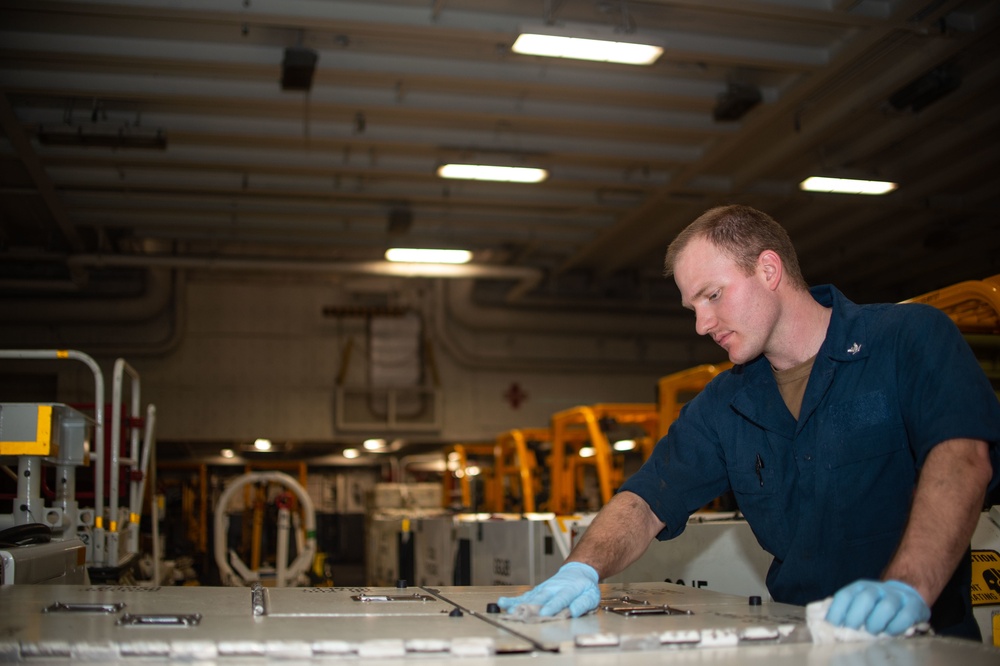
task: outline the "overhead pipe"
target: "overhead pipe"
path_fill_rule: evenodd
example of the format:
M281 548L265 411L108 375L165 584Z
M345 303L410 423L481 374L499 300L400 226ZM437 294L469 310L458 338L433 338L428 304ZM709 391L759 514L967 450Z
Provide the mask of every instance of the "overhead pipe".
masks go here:
M416 277L439 278L481 278L515 280L516 284L507 295L507 301L512 302L518 300L540 283L543 275L539 269L528 267L480 264L432 264L379 261L341 262L283 260L161 255L117 255L79 254L68 258L69 265L101 267L113 266L122 267L156 267L207 270L287 272L325 274L371 275L408 278Z
M546 310L525 308L518 311L497 307L479 307L472 310L472 280L479 279L513 280L517 283L506 293L505 304L524 304L524 297L541 283L543 271L531 267L481 264L437 264L403 263L384 261L336 262L155 255L87 255L72 256L68 262L83 266L152 267L209 270L287 272L404 277L446 278L455 283L449 290L447 302L452 312L468 327L496 330L521 329L567 332L580 332L582 324L587 333L620 333L624 330L642 330L660 336L688 337L694 329L687 319L681 324L678 317L666 318L658 315L682 314L665 305L663 309L652 309L646 314L616 314L611 317L590 316L581 322L580 313L556 313ZM578 306L584 311L592 305L582 301Z
M510 372L516 370L550 373L589 373L646 374L656 371L656 363L646 359L636 358L632 360L583 358L579 357L507 357L488 355L467 349L454 335L455 323L448 318L446 286L439 281L435 286L435 302L431 306L432 312L428 319L428 324L433 334L433 339L441 344L453 359L461 365L472 369ZM684 346L680 353L688 365L712 361L711 352L716 349L712 343L693 335L693 325L687 337L676 336L677 343ZM621 334L623 330L649 332L649 322L632 324L638 328L629 329L616 318L611 319L617 323L614 333ZM529 313L523 313L523 326L529 331L533 329L534 318L545 319L541 314L533 316ZM676 366L680 356L662 360L662 371L670 370L669 366ZM580 334L581 326L561 332L568 334ZM588 335L597 333L584 328L583 333ZM698 346L704 346L705 354L699 354ZM480 330L491 331L488 325ZM650 334L657 337L655 329Z
M186 317L184 284L185 278L184 271L173 271L173 277L169 269L154 269L149 272L154 281L142 297L104 300L80 298L41 301L37 299L23 303L12 299L0 300L0 308L7 308L18 313L18 322L7 327L13 330L17 324L51 322L74 323L73 345L106 355L133 357L138 356L160 356L172 352L184 337ZM170 331L162 338L148 341L140 340L124 326L140 324L169 309L170 313L164 315L170 318ZM113 333L121 335L112 341L110 335L100 331L90 332L87 327L114 324ZM66 318L59 316L64 312L68 313Z
M141 321L150 319L169 306L172 293L172 280L168 270L150 270L148 274L147 288L141 296L108 299L88 298L83 296L65 297L56 299L22 298L0 298L0 311L16 313L16 323L81 322L101 321L110 322ZM76 266L81 268L87 264L77 261ZM73 257L68 263L76 262Z
M436 337L462 365L483 369L511 370L515 367L537 370L580 372L601 369L612 372L649 372L649 362L644 360L626 361L571 358L553 359L517 359L489 357L466 350L449 332L447 305L449 301L443 282L457 281L469 296L466 301L471 303L471 283L462 284L460 280L485 279L516 280L516 285L507 293L506 302L513 305L540 283L543 273L538 268L473 264L427 264L380 261L335 262L156 255L108 255L82 254L71 257L69 261L81 266L153 267L198 270L293 272L301 273L443 278L436 283L436 302L432 319L435 323ZM592 316L581 318L581 314L539 312L526 309L518 313L480 308L461 319L471 328L498 330L505 328L574 334L602 335L622 335L622 331L638 331L645 335L689 341L694 327L678 318L665 319L639 315ZM507 324L500 323L499 318L507 319Z
M671 337L688 340L695 334L693 317L677 303L674 310L671 304L637 313L633 310L627 312L599 313L592 310L586 301L581 301L577 310L569 312L553 312L551 307L527 307L509 308L476 304L473 294L473 281L454 280L443 288L443 304L449 317L468 329L494 332L505 331L518 332L528 330L534 332L572 334L635 336L637 332L658 338Z

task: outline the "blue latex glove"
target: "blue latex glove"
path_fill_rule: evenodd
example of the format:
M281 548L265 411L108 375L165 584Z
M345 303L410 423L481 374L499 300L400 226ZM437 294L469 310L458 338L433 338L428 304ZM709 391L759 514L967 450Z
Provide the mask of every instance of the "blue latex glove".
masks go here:
M912 626L929 620L931 613L929 608L918 592L907 584L897 580L882 581L860 580L843 587L835 594L825 619L833 625L859 629L863 626L871 634L886 633L890 635L900 635Z
M526 593L516 597L499 597L498 604L501 609L512 612L514 608L523 604L540 605L539 616L550 617L568 607L572 617L578 617L597 607L600 601L600 592L598 587L599 575L593 567L580 562L570 562L565 564L551 577Z

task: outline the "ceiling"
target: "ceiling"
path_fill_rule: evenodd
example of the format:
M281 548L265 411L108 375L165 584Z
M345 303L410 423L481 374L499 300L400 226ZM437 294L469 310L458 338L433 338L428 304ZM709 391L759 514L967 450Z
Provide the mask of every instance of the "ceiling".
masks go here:
M51 293L110 294L148 266L235 268L276 275L297 270L385 271L382 254L389 245L473 249L481 301L508 299L515 282L519 299L583 309L591 302L627 307L660 297L662 251L680 228L710 206L740 201L766 210L789 229L810 283L835 282L856 301L899 300L964 280L1000 274L1000 3L990 0L649 0L645 1L543 0L113 0L108 2L7 0L0 7L0 292L9 299ZM509 51L521 25L546 22L632 32L667 46L658 63L641 67L520 56ZM434 170L445 161L474 161L545 167L551 176L538 185L443 181ZM800 193L796 184L810 174L885 179L899 182L899 190L882 198ZM281 89L285 48L309 48L319 55L309 91ZM763 100L738 119L715 120L716 106L732 85L754 88ZM924 94L942 87L944 96L926 103L893 96L915 81Z

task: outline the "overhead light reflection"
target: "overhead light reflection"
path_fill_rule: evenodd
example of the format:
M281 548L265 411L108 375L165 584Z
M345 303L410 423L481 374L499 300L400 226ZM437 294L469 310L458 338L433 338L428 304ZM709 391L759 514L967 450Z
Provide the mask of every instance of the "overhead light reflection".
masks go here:
M385 253L385 257L389 262L464 264L472 260L472 251L457 249L434 249L412 248L390 248Z
M372 438L364 441L363 444L363 448L370 451L374 451L379 450L385 447L385 440L381 439Z
M575 59L633 65L651 65L663 54L663 48L658 45L643 43L628 36L608 30L586 28L563 27L546 25L534 27L524 27L511 48L516 54Z
M533 167L519 167L477 164L445 164L438 168L437 172L439 176L444 178L503 182L536 183L544 181L548 176L547 170Z
M621 452L630 451L635 449L637 445L634 439L624 439L623 440L619 440L613 443L613 450Z
M885 181L863 180L813 176L802 181L799 186L803 191L849 194L874 195L882 195L894 191L898 187L897 183Z

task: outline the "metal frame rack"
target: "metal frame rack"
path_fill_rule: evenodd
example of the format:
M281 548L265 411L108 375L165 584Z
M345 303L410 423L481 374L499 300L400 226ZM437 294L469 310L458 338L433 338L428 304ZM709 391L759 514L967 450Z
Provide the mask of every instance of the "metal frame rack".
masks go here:
M0 441L0 457L17 461L19 485L12 515L3 518L15 526L36 523L48 524L56 539L81 539L86 545L86 563L91 570L114 569L139 552L139 532L143 500L155 449L154 437L156 414L154 405L148 405L144 418L140 410L140 376L123 358L116 359L113 370L110 441L104 437L105 382L101 368L91 356L77 350L0 350L0 359L80 361L93 373L95 402L92 420L66 405L13 403L3 407L10 412L24 412L35 424L34 438ZM93 466L94 494L92 507L81 507L76 495L75 474L77 467ZM42 469L45 464L57 469L56 497L52 505L46 506L41 493ZM123 422L129 427L128 455L121 455ZM128 501L120 503L122 473L128 482ZM127 415L123 416L123 395L126 389L125 375L131 402ZM157 547L158 532L153 521L154 552ZM157 561L154 565L154 576L159 575ZM106 471L108 492L105 496Z

